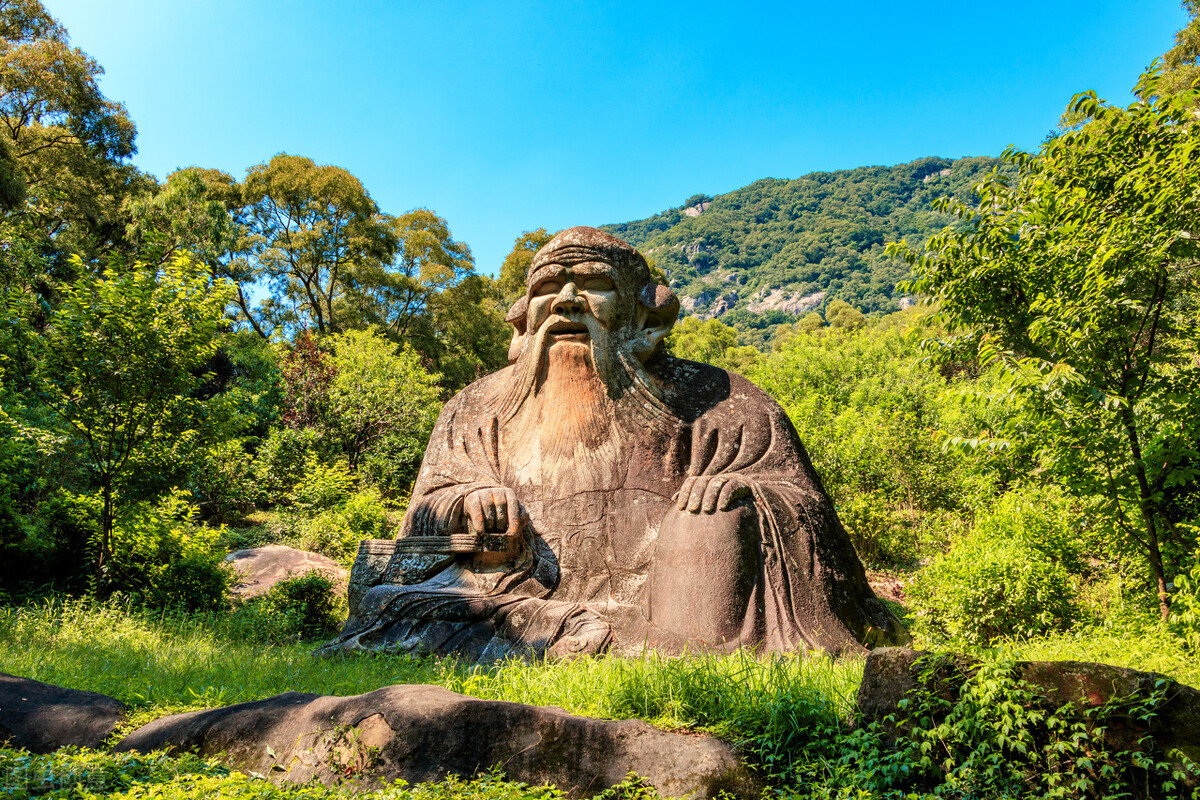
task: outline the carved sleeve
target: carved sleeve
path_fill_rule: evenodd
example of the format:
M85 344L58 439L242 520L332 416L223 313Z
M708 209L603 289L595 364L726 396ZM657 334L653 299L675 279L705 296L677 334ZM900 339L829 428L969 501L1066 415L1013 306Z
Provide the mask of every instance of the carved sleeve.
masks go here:
M462 512L464 499L475 490L501 486L498 463L498 432L494 417L482 417L463 405L471 405L462 392L451 399L440 414L427 448L413 492L409 508L401 528L400 537L445 535L466 531Z

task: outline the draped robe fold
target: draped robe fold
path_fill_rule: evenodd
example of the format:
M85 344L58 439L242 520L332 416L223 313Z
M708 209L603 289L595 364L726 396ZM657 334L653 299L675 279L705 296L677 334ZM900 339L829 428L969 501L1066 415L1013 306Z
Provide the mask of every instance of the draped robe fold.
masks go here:
M761 390L740 376L709 366L660 355L645 365L656 387L654 394L629 392L615 405L621 445L611 463L579 466L579 473L548 480L531 480L519 459L529 442L515 440L516 428L504 415L501 400L515 378L513 366L475 382L454 397L440 413L399 536L439 536L463 530L463 499L478 488L513 488L527 516L525 547L516 562L480 568L460 558L418 584L377 586L368 591L330 650L381 649L404 652L458 653L473 660L599 651L610 647L629 653L647 645L666 650L727 650L744 645L772 650L821 649L834 653L861 650L864 645L904 641L902 627L869 588L864 571L785 412ZM658 628L647 611L648 582L658 552L660 527L669 514L680 515L674 499L687 477L720 476L738 480L745 491L738 505L754 516L750 583L739 634L722 641L696 641Z

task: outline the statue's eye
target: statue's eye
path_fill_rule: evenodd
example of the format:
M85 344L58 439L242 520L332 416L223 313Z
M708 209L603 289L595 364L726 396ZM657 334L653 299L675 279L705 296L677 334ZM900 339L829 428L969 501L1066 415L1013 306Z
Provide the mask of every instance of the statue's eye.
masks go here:
M586 278L584 284L585 290L600 292L612 291L614 287L612 280L606 276L599 275Z
M554 279L549 279L539 284L534 291L534 296L539 296L554 295L561 291L563 284L562 280Z

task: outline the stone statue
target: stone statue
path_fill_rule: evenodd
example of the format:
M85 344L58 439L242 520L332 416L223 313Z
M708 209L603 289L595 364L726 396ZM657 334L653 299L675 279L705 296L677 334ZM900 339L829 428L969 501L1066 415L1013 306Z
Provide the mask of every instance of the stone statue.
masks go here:
M351 618L325 652L364 650L452 653L483 662L506 657L637 651L646 646L673 652L726 651L745 646L774 650L817 649L838 653L907 640L901 625L869 588L865 572L791 424L780 406L744 378L715 367L674 358L661 347L679 312L677 297L653 281L645 259L631 246L595 228L564 230L537 253L529 270L526 293L506 316L514 331L507 368L475 381L448 402L437 421L397 540L364 542L351 581Z

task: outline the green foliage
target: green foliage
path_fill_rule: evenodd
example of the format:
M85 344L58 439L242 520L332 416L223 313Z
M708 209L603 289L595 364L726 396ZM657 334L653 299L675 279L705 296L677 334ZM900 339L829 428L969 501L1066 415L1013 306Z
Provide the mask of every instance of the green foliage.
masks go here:
M291 498L293 504L302 511L322 511L341 504L349 495L356 480L344 463L336 462L325 464L313 457L306 463L303 477L293 490Z
M282 153L248 171L242 188L249 229L248 251L253 267L247 277L271 284L282 296L272 296L257 309L257 325L299 324L326 333L340 330L338 298L348 283L352 286L359 272L387 263L396 246L374 203L360 181L348 171L334 166L315 164L311 159Z
M0 84L5 88L0 100L0 115L5 119L4 144L0 146L0 206L18 217L43 248L60 253L78 253L88 260L121 248L125 224L124 201L152 188L154 182L124 162L135 153L136 130L123 105L104 97L97 84L103 70L91 57L70 45L66 30L35 0L22 0L0 4Z
M232 635L238 639L277 644L326 639L338 632L347 613L345 601L339 594L337 585L331 577L319 571L312 571L298 577L288 578L273 585L265 595L249 599L234 611L229 620L228 626Z
M1079 532L1079 517L1059 491L1032 489L1014 490L1004 495L989 512L978 520L973 530L920 572L909 586L909 596L915 611L915 632L939 643L986 645L1003 638L1027 638L1066 628L1084 615L1076 595L1084 544Z
M143 502L128 505L119 515L113 532L111 562L107 578L107 589L133 595L151 607L176 609L184 611L215 611L226 607L232 572L224 560L225 553L218 547L219 531L193 524L196 508L186 499L187 493L178 489L155 504Z
M42 755L14 749L0 748L0 784L7 798L14 800L41 798L48 800L77 800L81 797L105 796L128 790L137 785L167 784L184 776L211 776L222 779L231 772L215 759L205 759L189 754L169 755L165 752L116 754L72 748L65 748L51 754Z
M1013 662L995 661L971 670L963 681L950 659L930 655L918 663L923 672L917 689L901 702L901 714L845 732L832 732L809 749L797 772L798 796L815 798L876 797L899 800L946 797L999 798L1120 798L1199 797L1200 789L1188 789L1200 776L1200 768L1175 754L1169 758L1149 736L1112 736L1117 729L1145 730L1171 689L1171 681L1162 680L1148 697L1115 697L1100 706L1069 703L1055 709L1017 677Z
M906 288L934 300L947 333L929 344L935 355L950 359L975 358L1004 375L1003 394L1022 400L1009 428L999 434L1031 450L1045 470L1081 496L1104 501L1113 539L1144 559L1162 616L1168 613L1167 577L1185 565L1196 543L1179 533L1192 509L1168 503L1170 494L1190 491L1200 476L1200 394L1194 390L1200 378L1200 329L1195 324L1200 249L1191 231L1200 212L1200 162L1195 157L1200 135L1193 94L1161 95L1159 77L1151 71L1139 82L1139 100L1126 108L1103 104L1091 92L1076 96L1070 108L1082 118L1080 126L1046 142L1036 155L1009 149L1005 157L1020 170L1015 185L997 173L978 186L979 210L955 202L942 205L964 220L965 227L936 234L922 251L903 247L892 250L912 263L916 278Z
M1174 46L1163 55L1163 80L1159 91L1170 92L1190 92L1200 77L1200 12L1200 5L1194 0L1183 0L1182 5L1189 15L1189 23L1175 34Z
M318 450L325 443L318 429L282 427L274 429L260 447L254 459L253 470L258 489L255 495L257 501L265 505L272 505L291 502L295 489L305 478L308 465L319 462L322 455Z
M565 800L567 795L551 786L533 786L505 779L500 769L466 779L451 774L441 781L410 785L401 780L369 792L359 785L275 784L267 781L264 776L230 771L215 759L203 760L193 755L141 754L114 754L82 750L68 750L49 755L33 755L24 751L0 748L0 779L12 800L96 800L119 797L123 800L198 800L215 797L224 800L335 800L352 795L363 800ZM624 781L596 795L600 800L653 800L659 795L642 780L631 773Z
M667 350L677 357L710 364L716 364L723 359L725 352L737 345L737 330L715 319L703 320L694 316L688 316L678 321L669 334L666 343Z
M362 475L392 497L405 493L414 479L440 405L438 376L425 371L417 354L409 346L398 347L378 332L357 330L331 336L318 343L310 337L300 337L283 357L284 421L289 427L308 433L273 433L260 454L259 461L269 461L262 468L274 493L287 485L296 486L302 473L333 469L331 462L336 454L346 460L345 469ZM304 508L312 505L302 498L295 500ZM305 466L299 467L301 452Z
M512 249L501 266L498 286L502 294L503 302L509 306L525 293L528 270L537 251L551 240L555 234L547 231L544 227L522 233L515 241Z
M348 285L347 304L354 312L346 318L355 327L377 328L395 342L409 345L422 356L422 365L439 375L448 389L457 390L484 372L491 372L505 365L509 330L504 321L500 291L491 279L476 274L469 246L453 239L447 221L427 209L417 209L397 217L381 216L398 246L390 263L360 271Z
M861 312L844 301L836 298L828 304L825 314L825 320L830 327L839 328L857 329L863 326L866 320Z
M242 440L234 439L215 444L203 453L191 475L190 488L206 518L221 523L243 518L253 510L253 499L258 490L254 477L254 466Z
M712 199L712 205L699 216L684 215L682 206L639 221L605 226L605 230L637 246L667 272L672 287L684 297L698 300L703 310L722 297L742 310L778 288L788 297L799 298L823 291L869 313L897 311L900 296L893 287L909 270L902 260L884 253L884 242L906 240L918 243L948 223L949 217L930 208L931 201L941 196L970 197L970 186L996 164L995 158L946 159L928 158L892 167L865 167L852 170L813 173L794 180L765 179Z
M342 497L341 501L300 522L300 535L296 545L304 549L318 552L340 561L348 566L352 563L360 541L370 538L385 538L389 525L389 515L382 497L376 489L369 488Z
M1200 656L1200 562L1193 566L1188 574L1176 576L1174 583L1175 592L1172 597L1172 608L1168 620L1169 629L1182 641L1189 652Z
M29 430L48 448L55 448L64 436L76 440L99 484L103 501L96 564L99 577L106 574L117 495L128 483L137 457L166 436L180 437L180 426L188 426L197 403L188 396L199 384L197 373L215 351L215 340L226 298L223 286L211 284L207 274L186 258L178 258L158 273L135 267L124 272L109 269L99 277L86 276L63 288L62 298L40 343L41 349L37 378L42 400L65 423L61 430Z
M749 377L778 400L790 417L861 556L868 562L909 566L925 548L944 546L953 530L968 525L974 508L993 495L996 477L993 466L982 456L942 448L942 437L976 420L942 397L953 383L918 361L919 349L903 327L916 321L913 312L902 312L859 329L831 328L820 334L793 334L749 372Z
M379 475L390 489L405 485L413 480L439 408L438 375L428 373L422 366L418 355L409 347L397 348L382 336L371 331L348 331L334 338L333 366L335 371L329 391L330 421L352 470L358 465L366 453L385 439L391 440L390 454L393 458L406 449L409 458L397 464L389 475Z

